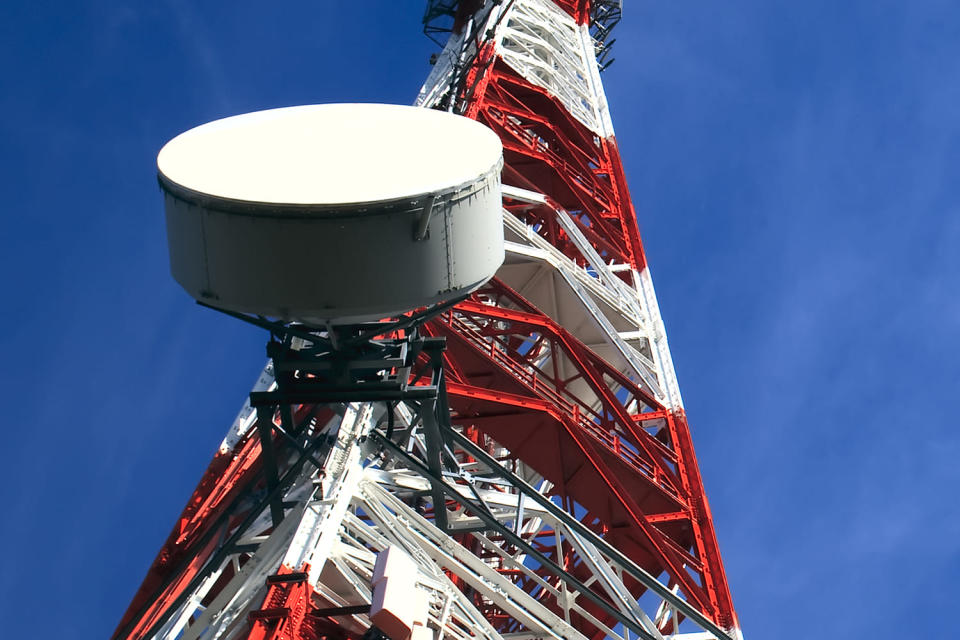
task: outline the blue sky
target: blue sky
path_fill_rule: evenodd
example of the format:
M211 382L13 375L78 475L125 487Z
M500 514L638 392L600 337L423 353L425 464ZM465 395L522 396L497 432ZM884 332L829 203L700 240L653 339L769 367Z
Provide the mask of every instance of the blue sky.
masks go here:
M748 639L944 637L960 592L960 463L960 250L960 5L947 1L627 0L613 63L604 80L741 623ZM0 579L0 625L7 637L107 637L118 619L264 362L262 333L195 306L169 276L154 156L165 141L189 127L227 115L284 105L339 101L412 102L434 47L420 32L421 2L294 0L284 3L97 0L37 3L14 1L0 5L0 196L4 205L0 266L7 301L0 336L5 461L0 466L0 539L6 552Z

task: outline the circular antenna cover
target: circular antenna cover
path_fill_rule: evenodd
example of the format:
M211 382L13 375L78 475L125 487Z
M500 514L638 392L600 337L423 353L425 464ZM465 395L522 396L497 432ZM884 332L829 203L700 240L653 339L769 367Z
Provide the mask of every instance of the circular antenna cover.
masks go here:
M181 134L164 146L158 157L159 180L164 193L171 267L174 278L196 299L223 309L312 324L341 324L379 319L468 293L492 277L504 258L500 187L502 148L499 138L485 126L467 118L423 108L378 104L332 104L283 108L240 115L205 124Z

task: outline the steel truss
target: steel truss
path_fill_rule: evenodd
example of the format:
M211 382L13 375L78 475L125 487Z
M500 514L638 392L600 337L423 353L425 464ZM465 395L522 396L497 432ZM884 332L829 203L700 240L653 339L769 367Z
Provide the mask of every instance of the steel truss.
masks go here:
M418 105L463 113L490 126L504 142L504 223L508 257L496 278L469 298L431 318L420 316L340 335L248 319L271 331L270 360L118 627L114 638L274 638L347 640L378 637L368 615L375 555L389 547L400 547L417 565L417 587L429 600L427 627L435 637L460 640L736 638L740 635L665 335L599 76L621 8L619 1L429 2L425 22L452 33L418 98Z
M418 582L431 599L430 628L456 638L550 637L555 638L661 638L681 620L689 619L717 637L727 637L712 621L597 533L598 520L577 513L575 504L559 498L552 482L517 460L474 427L453 426L446 398L474 398L475 391L446 379L440 360L443 338L421 336L407 324L398 337L362 341L363 336L342 337L363 346L344 355L325 335L298 331L268 343L278 383L250 395L259 416L235 445L239 452L259 446L259 473L233 500L232 517L207 519L208 527L181 532L172 545L183 558L163 580L151 582L117 632L119 637L236 638L343 638L362 635L369 627L370 578L376 554L391 545L404 549L419 564ZM355 397L367 402L325 405L321 419L314 400L328 393ZM658 608L647 614L635 593L648 590L658 598ZM446 310L447 322L462 311Z
M488 38L481 42L452 37L446 53L467 52L471 65L457 82L436 68L420 93L419 104L449 108L484 122L500 135L505 150L504 199L508 260L489 287L430 325L430 330L447 338L450 399L455 423L483 434L548 480L574 513L597 523L599 533L724 628L739 632L663 326L602 87L598 59L609 55L610 31L621 17L621 2L516 0L474 14Z

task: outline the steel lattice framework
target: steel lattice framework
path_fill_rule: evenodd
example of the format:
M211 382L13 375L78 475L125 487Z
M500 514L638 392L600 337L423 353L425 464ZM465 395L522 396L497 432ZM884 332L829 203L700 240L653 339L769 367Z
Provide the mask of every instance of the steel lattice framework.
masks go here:
M385 338L417 337L386 365L396 382L388 393L329 397L296 386L306 358L323 340L310 335L272 337L272 357L117 628L114 638L269 638L346 640L370 635L371 576L377 552L399 546L418 565L417 586L429 601L427 628L434 637L460 640L741 638L599 74L610 61L610 31L620 17L620 1L576 0L432 1L424 17L427 35L450 34L416 102L476 118L500 134L504 147L504 222L508 257L494 281L414 331L385 332Z

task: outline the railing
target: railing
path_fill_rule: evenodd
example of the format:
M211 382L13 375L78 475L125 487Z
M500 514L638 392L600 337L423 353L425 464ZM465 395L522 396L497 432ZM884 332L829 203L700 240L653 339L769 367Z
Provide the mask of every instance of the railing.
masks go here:
M539 397L543 398L556 407L559 419L573 423L629 466L640 473L662 489L679 499L675 490L666 480L658 468L642 458L638 454L630 443L600 427L597 423L583 416L580 406L563 397L553 386L543 382L536 374L515 361L500 348L495 340L489 341L482 336L471 323L449 311L443 315L448 324L478 350L488 357Z
M606 211L611 211L612 207L608 195L595 179L587 178L585 174L556 152L548 147L546 143L538 136L510 120L510 116L496 107L488 107L499 112L500 117L496 119L518 139L526 141L526 145L533 151L540 154L543 160L559 169L562 177L570 177L574 182L574 186L592 198Z

